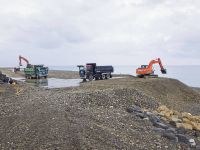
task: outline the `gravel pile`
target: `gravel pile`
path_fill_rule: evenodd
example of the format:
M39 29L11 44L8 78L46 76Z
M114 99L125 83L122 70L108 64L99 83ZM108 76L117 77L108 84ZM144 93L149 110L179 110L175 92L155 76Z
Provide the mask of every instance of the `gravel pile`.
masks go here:
M103 149L136 149L140 150L157 149L187 149L188 147L182 143L172 141L161 134L155 133L155 126L150 119L146 119L143 113L137 115L127 112L127 108L134 108L135 105L140 113L139 107L147 109L151 112L161 104L166 103L167 95L162 93L159 89L170 91L170 86L163 85L164 83L169 84L171 79L148 79L144 80L128 77L127 78L102 81L97 81L81 84L81 87L58 89L46 89L30 86L26 84L20 84L19 88L23 90L16 96L16 88L10 85L6 87L0 85L1 90L0 95L0 149ZM179 97L171 92L168 93L169 101L173 101L169 98L176 97L179 107L186 108L187 113L189 110L187 104L184 98L184 103L180 100L184 97L195 98L195 101L190 100L189 104L198 105L196 99L198 96L196 92L185 92L188 87L180 86L172 80L171 85L178 86L176 93L179 92ZM161 87L155 87L156 81ZM197 138L194 140L198 144ZM190 136L193 136L191 132Z

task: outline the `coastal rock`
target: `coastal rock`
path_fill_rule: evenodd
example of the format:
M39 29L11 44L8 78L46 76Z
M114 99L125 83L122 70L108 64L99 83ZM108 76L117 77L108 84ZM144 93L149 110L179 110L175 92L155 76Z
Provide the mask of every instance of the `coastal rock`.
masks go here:
M168 128L168 126L160 122L155 122L153 125L156 127L166 129Z
M157 133L162 134L165 132L165 129L161 128L154 128L153 131Z
M133 109L134 112L143 113L142 109L140 108L142 107L137 106L136 105Z
M162 136L163 137L164 137L174 142L178 142L178 137L176 137L176 135L172 133L170 133L164 132Z
M200 145L197 145L196 148L196 150L200 150Z
M169 118L173 121L176 122L182 122L181 118L180 120L178 116L179 115L173 115Z
M188 119L187 118L183 118L183 123L191 124L191 121Z
M190 113L186 112L180 113L177 111L171 110L165 106L163 105L161 105L157 110L158 113L161 117L162 115L162 120L167 120L172 123L169 124L176 124L174 125L178 128L183 128L191 130L196 130L200 131L200 116L194 116ZM164 118L166 119L163 119Z
M182 134L176 134L177 139L178 137L178 142L187 144L191 144L189 142L189 138L186 136Z
M161 105L157 110L159 112L166 111L170 110L164 105Z
M194 139L189 139L190 146L193 148L196 147L196 143Z
M176 127L179 128L183 128L192 130L193 128L194 127L190 124L186 123L176 123Z
M134 109L132 108L128 108L125 110L129 113L135 112L134 111Z
M175 135L176 131L174 128L169 128L165 130L167 131L166 132L170 133L174 133Z
M188 118L186 119L192 120L192 115L190 113L184 112L183 111L182 116L184 118Z
M200 123L191 122L193 129L198 130L200 131Z
M145 113L149 118L150 121L154 124L158 122L160 122L160 118L157 116L150 112L145 112Z

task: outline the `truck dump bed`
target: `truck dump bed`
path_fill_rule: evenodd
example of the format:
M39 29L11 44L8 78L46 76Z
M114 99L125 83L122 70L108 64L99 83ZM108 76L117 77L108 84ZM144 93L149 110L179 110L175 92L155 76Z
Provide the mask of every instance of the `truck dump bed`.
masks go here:
M95 71L95 72L102 73L109 73L107 72L111 73L114 72L113 66L96 66Z

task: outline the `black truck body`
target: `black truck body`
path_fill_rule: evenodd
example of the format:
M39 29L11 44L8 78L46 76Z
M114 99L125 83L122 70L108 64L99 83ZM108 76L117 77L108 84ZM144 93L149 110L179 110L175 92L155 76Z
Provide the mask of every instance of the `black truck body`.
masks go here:
M110 74L114 72L114 70L113 66L96 66L96 63L87 63L85 68L83 65L79 65L78 68L79 66L79 74L81 78L82 78L85 82L87 78L90 81L94 80L93 79L97 80L101 79L102 80L110 78L112 78L112 74Z

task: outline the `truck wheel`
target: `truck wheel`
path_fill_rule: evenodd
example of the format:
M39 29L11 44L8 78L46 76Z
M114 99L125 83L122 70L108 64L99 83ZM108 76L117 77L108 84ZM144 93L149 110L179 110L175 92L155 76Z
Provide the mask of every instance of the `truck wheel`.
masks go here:
M112 75L110 73L110 78L112 78Z
M106 79L110 78L109 77L106 73L105 78Z
M104 73L102 76L103 81L104 80L106 79L106 75Z
M97 77L95 77L95 80L99 80L99 78Z
M90 74L88 78L90 82L91 81L93 80L93 76L91 75Z

